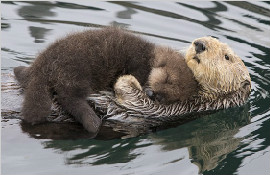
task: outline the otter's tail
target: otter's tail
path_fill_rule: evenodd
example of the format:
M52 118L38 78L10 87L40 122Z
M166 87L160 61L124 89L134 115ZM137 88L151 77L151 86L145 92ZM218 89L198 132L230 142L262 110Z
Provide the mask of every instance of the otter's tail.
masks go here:
M35 124L45 122L47 118L47 116L49 116L51 112L51 107L52 101L50 92L47 81L40 77L36 76L35 77L31 77L31 78L28 82L27 89L26 87L25 94L25 98L23 103L22 114L24 118L24 120L32 124Z
M22 88L26 88L28 84L29 80L29 68L28 68L24 66L21 66L14 68L14 72L16 79L19 83Z

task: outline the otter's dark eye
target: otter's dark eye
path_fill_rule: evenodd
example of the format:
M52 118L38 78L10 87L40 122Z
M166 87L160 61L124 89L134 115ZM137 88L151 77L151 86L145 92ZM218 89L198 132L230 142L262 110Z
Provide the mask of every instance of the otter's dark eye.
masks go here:
M229 56L227 55L225 55L225 59L228 60L229 60Z

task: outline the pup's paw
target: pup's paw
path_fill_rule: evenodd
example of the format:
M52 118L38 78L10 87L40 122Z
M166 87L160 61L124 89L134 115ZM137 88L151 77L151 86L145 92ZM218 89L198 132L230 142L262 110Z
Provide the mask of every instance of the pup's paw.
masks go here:
M135 90L139 90L142 91L142 88L140 84L136 78L134 76L130 75L126 75L119 77L117 81L114 86L115 95L118 101L120 102L124 100L129 98L129 96L127 95L134 93Z
M142 88L140 84L136 78L134 76L130 75L126 75L119 77L117 81L114 86L114 89L123 89L123 90L128 87L131 87L137 89L142 90Z

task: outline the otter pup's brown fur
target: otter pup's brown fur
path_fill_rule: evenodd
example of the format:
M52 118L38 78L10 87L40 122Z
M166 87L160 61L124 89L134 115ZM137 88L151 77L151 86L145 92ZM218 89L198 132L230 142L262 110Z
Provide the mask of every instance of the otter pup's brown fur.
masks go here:
M190 99L198 93L198 84L194 77L193 73L188 67L183 56L177 51L167 47L157 47L154 49L155 57L152 68L149 78L149 85L156 95L161 96L160 103L167 104L172 103L178 101L184 101Z
M112 90L114 84L119 76L126 74L133 75L142 86L149 84L151 88L163 97L163 102L179 100L188 98L194 93L196 88L196 82L182 57L177 53L167 48L157 47L153 44L146 41L140 37L123 30L111 27L99 30L89 30L79 33L72 34L51 44L47 49L40 54L30 67L18 67L13 70L18 81L25 88L25 97L23 105L22 114L25 120L33 124L44 122L49 114L52 101L52 97L56 98L61 107L75 117L89 132L96 133L101 125L101 121L90 106L86 103L86 97L93 92L103 90ZM183 81L188 83L186 84L180 83ZM180 75L185 73L186 77ZM184 78L178 80L179 76Z
M109 27L102 30L89 30L79 33L72 34L51 44L46 50L41 53L29 68L21 67L15 68L14 71L18 81L26 88L25 93L25 98L23 104L22 114L25 120L33 124L44 122L49 114L52 101L52 94L53 92L58 102L62 108L74 116L90 132L96 133L98 131L101 121L87 103L85 99L89 93L99 90L107 90L111 88L119 76L125 74L130 74L136 77L142 85L147 81L149 73L151 69L150 63L154 56L152 51L155 46L139 37L132 34L116 28ZM27 80L22 77L27 74Z

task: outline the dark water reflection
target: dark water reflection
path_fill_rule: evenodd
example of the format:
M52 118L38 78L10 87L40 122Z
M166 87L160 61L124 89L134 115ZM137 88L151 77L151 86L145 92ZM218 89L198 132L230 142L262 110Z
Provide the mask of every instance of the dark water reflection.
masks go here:
M103 27L103 26L114 25L122 26L141 34L152 42L180 49L185 47L195 38L212 35L229 44L244 61L249 70L252 81L252 92L248 103L242 107L219 111L178 126L133 138L127 139L114 139L122 136L105 129L97 139L85 139L89 135L77 124L60 126L56 124L44 125L37 127L24 124L16 119L2 120L2 174L64 174L118 174L263 174L269 174L270 150L270 108L269 86L270 82L270 39L266 36L270 36L270 2L124 2L89 2L85 1L67 2L5 2L1 3L2 34L1 51L2 73L8 72L14 67L21 65L27 65L34 60L36 55L54 40L70 32Z
M107 164L122 163L128 163L141 154L129 154L134 150L143 147L148 147L152 145L159 145L161 149L166 152L167 151L175 150L187 147L192 164L193 163L199 166L200 172L209 171L216 167L221 161L225 159L228 154L236 149L244 138L243 137L237 138L233 136L238 133L240 128L250 123L250 116L248 110L248 104L243 107L234 109L230 111L221 111L216 113L196 120L172 129L144 136L138 138L128 139L121 141L119 147L113 147L120 140L98 141L94 143L96 147L92 148L85 152L66 157L68 164L88 164L97 165L107 163ZM91 141L79 140L74 141L54 140L43 142L44 148L52 148L56 150L60 150L62 152L73 150L75 148L90 148L93 144ZM92 155L96 153L99 158L98 161L92 162L92 159L81 161L87 157ZM152 142L150 143L138 146L136 145L143 139L148 139ZM121 145L126 145L122 150ZM125 159L118 159L119 156ZM176 161L181 161L181 156L180 158ZM107 148L111 148L109 152Z

